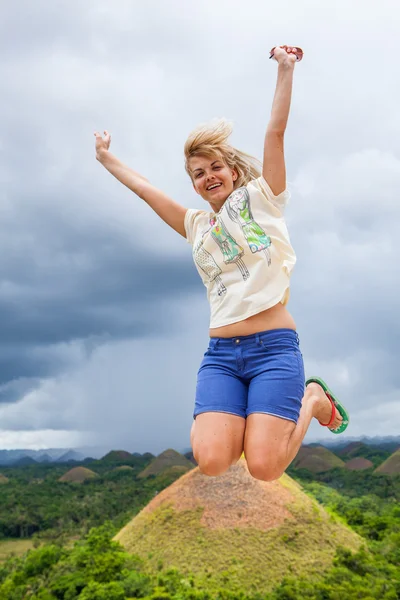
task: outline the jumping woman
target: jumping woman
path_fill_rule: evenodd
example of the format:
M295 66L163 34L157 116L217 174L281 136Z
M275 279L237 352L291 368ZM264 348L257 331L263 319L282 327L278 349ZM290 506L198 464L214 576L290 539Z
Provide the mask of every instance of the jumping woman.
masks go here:
M263 163L229 145L231 126L224 119L198 128L191 133L185 145L185 167L195 190L209 204L210 210L187 209L176 203L142 176L122 163L109 152L111 138L106 130L103 136L96 132L96 158L110 173L142 199L170 226L192 245L194 262L206 288L210 307L209 345L198 371L193 425L191 435L193 453L202 473L213 476L222 474L244 454L251 474L258 479L270 482L280 477L295 457L313 417L336 434L346 430L349 418L346 410L321 378L315 377L305 381L303 361L295 322L287 309L290 278L296 259L285 224L284 211L290 195L286 187L286 173L284 155L284 137L290 109L294 68L303 55L302 49L289 46L273 48L270 55L278 64L278 74L270 121L265 135Z

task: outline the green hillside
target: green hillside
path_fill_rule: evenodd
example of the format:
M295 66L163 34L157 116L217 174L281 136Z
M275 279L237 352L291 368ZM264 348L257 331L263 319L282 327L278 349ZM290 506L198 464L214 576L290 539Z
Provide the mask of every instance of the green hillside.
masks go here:
M173 467L183 467L187 470L195 468L192 462L191 462L181 454L172 449L168 449L152 460L150 464L138 475L141 479L153 475L155 476L165 472Z
M223 475L216 478L206 477L196 468L187 473L158 495L127 525L117 534L116 539L130 552L148 560L149 568L156 573L161 563L164 568L175 567L184 573L192 572L207 590L221 584L233 590L246 589L269 590L289 572L293 575L319 576L330 567L337 547L341 545L356 550L360 544L360 537L326 513L324 509L302 491L301 487L286 475L276 482L266 483L253 479L248 472L244 459Z
M299 451L291 466L297 469L306 469L314 473L326 471L339 467L345 467L345 462L328 449L322 446L302 446Z

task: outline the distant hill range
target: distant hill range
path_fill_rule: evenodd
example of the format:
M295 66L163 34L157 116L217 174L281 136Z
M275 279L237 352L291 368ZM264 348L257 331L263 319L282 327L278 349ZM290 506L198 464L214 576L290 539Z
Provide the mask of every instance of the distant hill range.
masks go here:
M320 575L331 567L338 545L355 550L361 545L361 539L352 531L326 512L319 504L303 492L301 486L287 475L276 481L268 483L256 480L249 475L245 460L241 460L220 477L208 477L201 474L198 468L193 468L160 493L129 523L115 537L128 551L145 559L150 569L156 573L161 562L165 568L174 567L184 574L193 573L203 590L220 585L233 590L256 590L261 594L269 591L290 571L293 577Z
M29 464L46 463L59 463L73 461L80 462L85 459L85 454L84 454L73 449L64 449L55 449L33 450L26 449L14 450L0 450L0 465L9 466L25 466Z
M168 449L155 458L153 454L147 452L143 454L136 452L131 453L125 450L111 450L98 447L88 447L86 448L59 448L36 450L23 449L7 450L0 450L0 466L10 466L21 467L38 464L87 463L98 460L118 464L135 464L136 459L141 458L158 460L166 463L170 460L170 467L182 467L181 471L196 464L191 451L187 449L181 453ZM313 442L303 446L293 465L297 468L306 468L311 465L310 471L318 472L337 467L342 467L351 460L363 458L372 462L374 468L378 468L395 452L400 449L400 436L391 436L389 437L364 437L358 440L349 439L318 442ZM157 473L150 470L159 468L155 462L155 466L149 465L145 476ZM365 463L355 463L357 469L362 464L363 468L367 468ZM174 453L175 458L168 457L168 453ZM178 456L180 457L177 463L175 459Z
M303 445L290 466L289 471L300 469L304 469L314 473L320 473L329 471L336 468L344 468L348 470L361 470L372 469L374 473L379 474L381 473L392 476L400 475L400 448L392 453L377 446L369 446L362 442L352 442L335 452L333 448L330 449L320 445Z
M146 453L142 455L138 453L131 453L124 451L110 451L99 448L75 449L69 449L64 448L60 449L54 449L32 450L26 449L4 450L0 450L0 466L25 466L30 464L34 465L40 463L44 464L76 462L80 463L89 459L105 459L111 462L120 462L140 457L148 459L155 457L150 453Z
M400 447L400 435L396 436L376 436L372 437L364 436L360 438L342 437L341 435L334 439L332 435L332 440L323 440L310 443L311 446L320 445L324 446L336 452L348 446L352 443L362 443L368 446L379 446L381 449L386 450L392 453Z

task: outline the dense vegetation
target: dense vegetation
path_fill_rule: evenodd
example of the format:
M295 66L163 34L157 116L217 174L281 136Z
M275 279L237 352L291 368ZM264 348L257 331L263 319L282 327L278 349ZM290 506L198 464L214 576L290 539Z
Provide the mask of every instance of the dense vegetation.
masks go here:
M337 469L316 475L301 470L288 473L299 481L305 490L362 536L366 543L356 554L339 547L331 570L322 578L306 579L287 577L271 593L260 595L255 591L231 592L227 580L225 588L206 589L193 576L183 575L174 570L165 570L160 562L158 575L151 574L146 562L126 552L112 537L155 493L171 483L171 476L138 479L137 475L148 462L138 459L132 470L115 471L114 466L100 461L87 465L100 476L81 485L58 483L58 478L66 471L66 467L32 466L6 471L10 482L0 487L0 521L3 528L8 524L36 524L36 535L48 537L52 535L54 539L20 557L11 557L0 566L0 600L127 600L131 598L144 598L148 600L319 600L400 600L400 478L342 469ZM65 544L65 538L70 538L87 533L74 543ZM16 529L17 533L27 535L27 530ZM43 479L42 483L34 483L34 479Z
M87 533L91 527L99 526L109 519L117 528L121 527L141 509L153 497L156 492L172 482L179 474L164 478L151 477L147 479L138 479L137 476L149 462L149 458L137 458L133 457L129 464L133 468L128 470L118 470L119 462L95 461L84 465L96 472L99 476L81 484L60 482L58 478L76 464L59 466L47 465L37 465L15 468L3 468L2 473L8 477L8 483L0 486L0 538L24 538L34 536L47 538L70 537Z

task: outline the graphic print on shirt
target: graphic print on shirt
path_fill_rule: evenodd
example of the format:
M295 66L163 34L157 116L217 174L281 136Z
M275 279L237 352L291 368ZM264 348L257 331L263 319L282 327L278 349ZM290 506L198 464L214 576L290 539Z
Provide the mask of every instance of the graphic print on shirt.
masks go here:
M238 268L244 281L246 281L250 275L250 274L242 258L244 254L244 250L234 239L226 228L221 218L214 215L209 222L211 226L210 234L219 247L222 253L224 262L226 264L234 263Z
M194 260L199 267L206 275L209 281L215 281L217 285L217 292L219 296L221 296L226 293L227 290L220 277L222 271L209 252L204 249L202 239L193 247L193 254Z
M269 250L271 243L271 239L258 224L254 220L251 210L250 201L250 195L246 187L241 187L234 191L228 198L225 204L228 214L232 221L240 225L247 242L252 253L263 251L267 257L268 267L271 263L271 258Z

